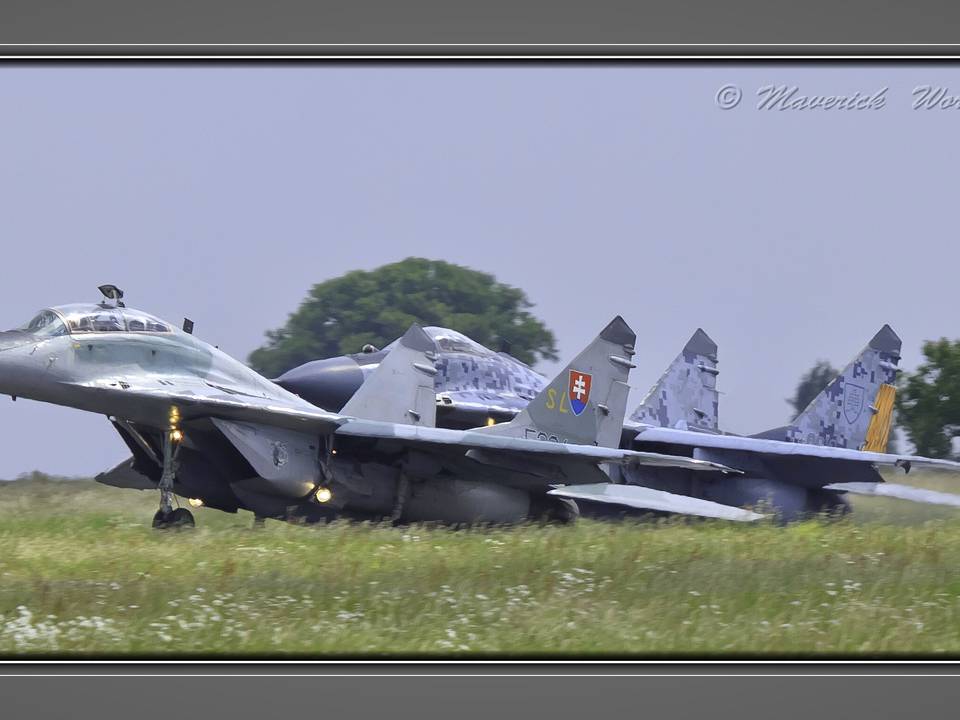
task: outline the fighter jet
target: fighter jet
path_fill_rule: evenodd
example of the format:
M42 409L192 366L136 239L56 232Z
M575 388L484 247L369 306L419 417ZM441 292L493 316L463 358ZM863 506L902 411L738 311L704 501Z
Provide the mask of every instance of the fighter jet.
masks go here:
M449 328L426 326L424 330L437 345L435 388L437 400L437 424L442 428L467 429L512 419L546 386L548 379L504 351L496 352ZM276 378L276 383L315 405L329 410L340 411L396 344L397 339L380 350L368 344L359 353L307 362Z
M720 432L718 424L719 406L717 344L699 328L624 424L620 447L708 459L743 471L738 477L661 467L611 468L614 482L643 486L740 507L768 503L785 521L819 511L847 511L846 493L885 496L935 504L960 506L960 496L885 482L876 466L895 466L906 470L915 465L958 471L960 464L915 456L886 454L901 341L889 326L884 326L855 360L788 426L745 437ZM433 337L456 339L456 343L440 343L438 366L450 369L436 377L437 423L455 426L488 424L516 414L525 404L529 388L543 387L543 377L504 352L496 353L448 328L425 328ZM382 356L374 352L310 362L283 375L276 382L306 399L333 402L356 391ZM591 502L581 494L578 507L586 515L622 514L624 510Z
M160 506L153 519L154 527L194 524L189 509L174 506L178 497L225 511L250 510L258 517L314 520L337 516L454 523L511 522L544 515L567 521L577 514L572 498L584 493L603 503L746 521L761 518L757 513L641 487L613 486L599 466L647 465L736 474L718 463L619 449L635 335L619 316L510 422L469 431L435 428L436 343L415 325L383 357L378 367L338 413L321 409L265 378L192 334L192 323L185 321L184 330L142 311L126 307L118 287L106 285L102 303L50 307L19 329L0 333L0 392L106 415L131 450L133 456L96 479L110 485L159 489Z
M865 347L790 424L745 437L718 431L717 345L700 329L627 421L622 446L642 450L677 453L730 465L744 471L736 478L693 477L687 473L656 470L649 472L626 471L621 480L741 506L770 503L785 521L822 510L843 512L849 509L845 494L879 495L912 501L960 507L960 496L886 482L877 468L884 466L902 468L921 467L960 471L960 462L886 453L890 433L901 340L886 324Z

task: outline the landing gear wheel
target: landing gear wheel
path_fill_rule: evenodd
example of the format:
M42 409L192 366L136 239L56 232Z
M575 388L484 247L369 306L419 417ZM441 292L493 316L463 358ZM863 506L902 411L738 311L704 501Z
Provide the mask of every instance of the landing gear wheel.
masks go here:
M169 515L167 519L167 526L174 528L195 528L195 521L191 512L184 508L175 508Z
M810 491L808 495L808 513L826 518L830 520L838 520L848 515L852 509L848 500L843 494L835 491L821 490L817 491Z
M184 508L177 508L169 512L165 512L161 509L156 512L153 518L152 526L154 529L183 528L191 528L195 527L195 521L191 512Z
M165 512L161 509L156 512L153 518L152 525L152 529L164 529L168 527L168 520L170 513Z
M554 523L567 524L575 522L580 515L579 508L573 500L567 498L543 497L531 502L530 517L542 523Z
M578 519L580 512L576 502L571 499L565 498L560 498L558 503L551 508L548 516L550 520L564 524L569 524L574 522Z

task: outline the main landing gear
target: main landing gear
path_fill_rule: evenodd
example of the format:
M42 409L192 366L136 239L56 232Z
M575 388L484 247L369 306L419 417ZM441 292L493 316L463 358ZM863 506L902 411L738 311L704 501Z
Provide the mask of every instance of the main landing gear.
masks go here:
M162 443L163 465L161 478L158 485L160 492L160 507L153 517L152 527L156 529L177 528L191 528L195 526L194 516L186 508L173 508L173 486L176 473L176 456L182 436L181 430L173 429L162 436Z
M155 529L180 528L193 528L195 525L195 521L191 512L184 508L176 508L166 513L161 509L156 512L153 519L152 526Z

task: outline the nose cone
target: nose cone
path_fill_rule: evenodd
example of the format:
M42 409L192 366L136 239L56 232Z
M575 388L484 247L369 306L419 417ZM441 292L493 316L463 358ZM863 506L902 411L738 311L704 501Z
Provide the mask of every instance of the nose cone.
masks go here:
M363 383L364 375L357 361L345 356L307 362L285 373L274 381L285 389L326 410L336 412L340 410Z

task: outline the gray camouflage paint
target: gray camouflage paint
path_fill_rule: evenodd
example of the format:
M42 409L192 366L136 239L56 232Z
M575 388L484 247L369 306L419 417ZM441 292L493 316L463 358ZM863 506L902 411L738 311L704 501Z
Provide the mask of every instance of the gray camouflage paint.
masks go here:
M634 366L632 359L635 352L636 335L621 317L617 316L601 332L596 339L554 378L546 389L535 397L511 422L480 429L495 434L513 434L524 437L607 447L618 447L626 411L629 372Z
M648 393L630 417L633 423L665 427L718 431L717 357L717 344L701 329L697 329L683 349Z

